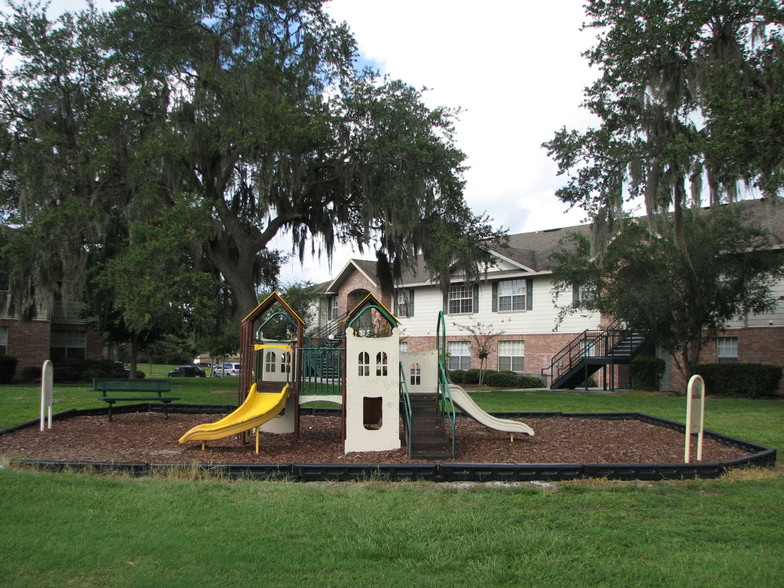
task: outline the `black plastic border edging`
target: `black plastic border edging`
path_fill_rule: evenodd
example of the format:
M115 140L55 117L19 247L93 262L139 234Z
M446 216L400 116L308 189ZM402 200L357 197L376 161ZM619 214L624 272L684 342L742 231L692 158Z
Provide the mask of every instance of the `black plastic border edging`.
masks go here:
M605 478L613 480L648 480L652 481L718 477L731 469L752 465L765 467L776 465L777 450L710 431L705 431L705 436L718 442L750 452L748 456L720 463L624 464L605 463L597 464L503 464L481 463L383 464L202 464L174 464L99 462L69 462L38 460L19 460L19 463L29 464L48 471L123 472L133 476L144 476L160 471L197 467L207 473L232 479L285 480L306 482L329 481L333 482L370 480L456 482L519 482L576 480L591 478ZM641 413L607 413L518 412L514 413L492 413L499 418L591 418L617 420L636 420L684 432L685 424ZM218 414L234 410L235 406L171 404L169 413L191 413ZM79 410L73 409L53 416L53 420L107 414L108 408ZM112 411L117 414L146 410L157 412L162 410L159 406L144 403L117 407ZM39 419L0 431L0 435L13 432L26 427L39 426Z

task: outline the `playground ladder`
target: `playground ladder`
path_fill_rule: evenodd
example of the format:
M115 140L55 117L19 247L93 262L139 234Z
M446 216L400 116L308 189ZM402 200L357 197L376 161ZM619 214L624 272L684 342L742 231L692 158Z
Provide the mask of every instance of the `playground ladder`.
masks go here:
M448 459L453 457L449 438L446 433L439 399L437 394L410 394L411 416L410 455L411 459Z

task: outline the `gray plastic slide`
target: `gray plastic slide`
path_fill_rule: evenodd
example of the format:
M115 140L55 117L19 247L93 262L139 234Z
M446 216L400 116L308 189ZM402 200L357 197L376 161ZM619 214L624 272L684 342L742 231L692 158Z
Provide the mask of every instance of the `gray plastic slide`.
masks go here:
M511 433L516 432L523 433L533 436L534 432L529 426L518 421L497 418L489 414L479 407L466 391L458 385L454 384L450 384L449 386L453 401L458 406L470 416L482 424L490 428Z

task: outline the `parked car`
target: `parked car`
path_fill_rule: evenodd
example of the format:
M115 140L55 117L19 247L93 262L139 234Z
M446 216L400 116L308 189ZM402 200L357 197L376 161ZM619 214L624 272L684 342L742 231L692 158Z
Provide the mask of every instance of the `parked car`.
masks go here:
M214 377L221 377L240 376L240 363L235 363L227 362L217 366L213 368L212 375Z
M182 365L169 372L168 377L206 377L206 374L204 370L197 366L191 365Z

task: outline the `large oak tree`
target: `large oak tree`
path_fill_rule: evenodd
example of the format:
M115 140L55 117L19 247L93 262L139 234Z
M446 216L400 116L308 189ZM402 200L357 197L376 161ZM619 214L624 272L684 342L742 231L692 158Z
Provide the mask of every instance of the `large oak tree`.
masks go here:
M483 253L475 244L498 235L486 218L470 212L463 197L463 154L453 145L455 111L425 106L420 92L402 82L355 69L356 46L348 29L329 20L318 0L237 1L231 0L127 0L107 15L91 8L50 21L36 4L17 4L0 24L0 37L17 65L2 72L2 119L8 156L3 160L3 209L16 234L39 244L24 260L11 260L16 280L27 280L40 288L91 291L88 282L103 272L100 292L115 282L113 308L126 313L126 322L139 325L147 315L143 303L160 304L156 297L135 297L130 304L118 276L135 268L138 281L155 275L163 291L183 283L213 287L194 278L176 281L172 272L205 272L221 280L231 293L235 318L255 307L258 289L274 285L283 254L321 253L329 258L338 244L351 243L376 255L387 286L421 253L435 276L446 276L455 262L473 274ZM179 257L150 255L149 228L167 217L160 212L190 202L193 208L180 218L182 239L169 249L188 253ZM290 251L277 252L271 243L279 234L291 237ZM176 225L162 230L168 240L177 237ZM140 270L139 259L151 265Z

